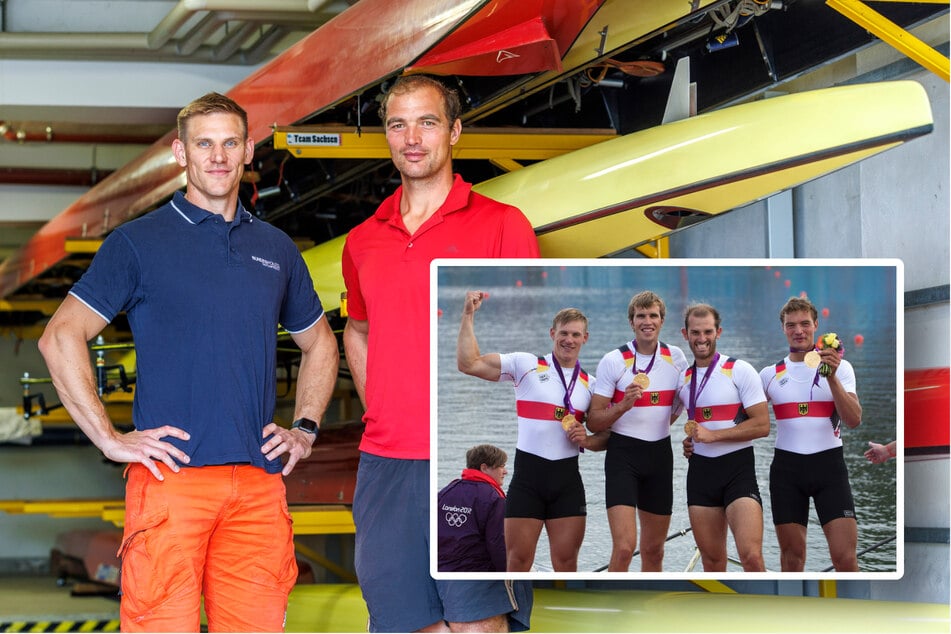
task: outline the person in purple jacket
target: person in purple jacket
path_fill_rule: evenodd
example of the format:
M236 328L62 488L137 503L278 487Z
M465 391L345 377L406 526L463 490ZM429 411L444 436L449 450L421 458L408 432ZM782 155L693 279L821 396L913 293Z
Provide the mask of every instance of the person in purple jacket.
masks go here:
M507 454L496 446L484 444L471 447L466 454L466 467L459 478L454 480L438 493L438 568L440 572L504 572L506 568L506 552L504 535L505 495L501 485L507 472Z

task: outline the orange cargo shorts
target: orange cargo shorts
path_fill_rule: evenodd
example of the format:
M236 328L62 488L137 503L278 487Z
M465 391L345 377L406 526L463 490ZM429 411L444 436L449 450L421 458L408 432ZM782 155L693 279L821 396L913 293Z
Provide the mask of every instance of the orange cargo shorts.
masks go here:
M285 486L281 474L269 474L260 468L247 465L184 467L176 474L159 462L165 481L157 480L143 464L131 464L127 470L126 503L124 535L119 555L122 559L120 625L123 632L199 632L201 599L203 598L209 632L282 632L284 627L288 595L297 580L297 566L294 552L292 522L287 506Z

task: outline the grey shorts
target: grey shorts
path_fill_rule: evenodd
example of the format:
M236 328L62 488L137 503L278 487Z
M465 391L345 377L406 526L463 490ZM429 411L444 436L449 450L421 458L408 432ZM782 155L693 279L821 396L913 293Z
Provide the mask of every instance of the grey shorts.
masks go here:
M435 581L429 573L429 483L429 461L393 459L361 453L352 514L356 525L355 565L359 583L370 614L370 632L411 632L440 621L467 622L485 619L500 614L507 614L512 632L528 629L532 600L531 582L525 581Z

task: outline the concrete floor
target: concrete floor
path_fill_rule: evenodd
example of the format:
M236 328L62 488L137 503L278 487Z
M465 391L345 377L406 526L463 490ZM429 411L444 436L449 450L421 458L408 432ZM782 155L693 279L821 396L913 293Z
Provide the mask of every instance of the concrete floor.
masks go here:
M19 631L71 631L102 632L119 631L119 601L101 596L72 596L72 584L60 586L54 576L28 576L19 575L0 577L0 632ZM43 629L33 629L40 623L44 624Z

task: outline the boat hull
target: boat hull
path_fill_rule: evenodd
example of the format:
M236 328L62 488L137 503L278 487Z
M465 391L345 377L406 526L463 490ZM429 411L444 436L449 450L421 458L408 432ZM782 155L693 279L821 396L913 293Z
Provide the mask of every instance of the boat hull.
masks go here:
M536 632L765 632L784 627L790 631L843 632L947 632L949 627L948 605L903 602L726 593L688 592L665 592L634 590L572 590L536 589L531 620L531 631ZM297 585L289 597L286 632L353 632L366 630L368 615L358 586L341 584Z
M933 121L928 96L918 83L907 81L846 86L799 93L739 105L611 139L481 183L475 188L481 193L521 208L535 228L544 257L601 257L665 235L829 173L932 131Z

